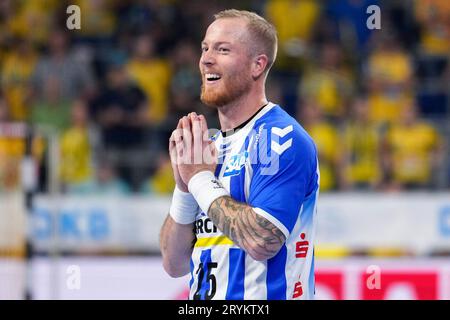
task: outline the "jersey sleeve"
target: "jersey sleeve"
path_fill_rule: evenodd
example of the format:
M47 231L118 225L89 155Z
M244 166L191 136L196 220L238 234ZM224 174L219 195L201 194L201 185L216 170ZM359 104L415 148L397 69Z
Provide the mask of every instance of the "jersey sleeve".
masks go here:
M303 202L310 193L318 188L317 158L314 143L307 135L299 130L294 131L291 125L283 128L273 127L260 137L254 152L251 154L253 174L250 186L248 204L252 206L255 212L268 220L280 229L287 238L295 225Z

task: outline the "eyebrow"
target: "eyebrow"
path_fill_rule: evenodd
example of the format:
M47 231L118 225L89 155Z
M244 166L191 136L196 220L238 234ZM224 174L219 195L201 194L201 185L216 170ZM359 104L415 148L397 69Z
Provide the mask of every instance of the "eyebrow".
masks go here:
M214 43L217 45L226 44L231 45L231 43L226 41L221 41ZM209 44L205 41L202 41L201 43L202 47L203 45L207 45Z

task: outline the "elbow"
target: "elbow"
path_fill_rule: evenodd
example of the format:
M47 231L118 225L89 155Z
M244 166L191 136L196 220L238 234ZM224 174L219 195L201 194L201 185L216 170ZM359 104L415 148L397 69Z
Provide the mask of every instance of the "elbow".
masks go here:
M181 277L185 275L189 272L189 268L188 268L182 264L178 264L175 262L168 261L168 259L163 259L163 267L166 272L169 276L173 278L177 278Z
M252 258L257 261L265 261L272 258L277 255L279 251L281 248L281 246L276 249L267 249L267 248L256 245L252 245L246 250L247 252L251 257Z
M253 259L257 261L265 261L273 257L270 255L265 254L261 253L257 253L249 251L248 253L252 258Z

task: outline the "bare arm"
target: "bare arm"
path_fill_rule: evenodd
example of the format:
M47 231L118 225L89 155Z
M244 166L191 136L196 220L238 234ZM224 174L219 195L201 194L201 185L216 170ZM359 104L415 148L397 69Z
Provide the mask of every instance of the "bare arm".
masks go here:
M160 235L160 247L163 259L163 266L166 272L172 277L180 277L185 275L190 272L189 263L193 248L196 238L193 231L194 225L190 224L185 225L176 223L169 214L162 227Z
M219 229L236 244L243 249L253 258L260 261L268 259L276 255L286 239L284 234L272 223L257 213L247 204L238 202L228 196L224 196L217 199L212 203L208 211L208 215Z
M191 257L193 246L196 240L196 237L194 233L194 224L178 224L169 214L166 219L161 229L160 236L160 247L163 259L163 267L168 274L173 277L179 277L183 276L189 272L189 262ZM177 165L177 155L175 143L175 140L180 138L180 134L177 130L181 129L181 119L178 123L177 129L173 132L169 141L169 153L171 160L172 167L176 184L181 191L188 192L187 186L181 179Z

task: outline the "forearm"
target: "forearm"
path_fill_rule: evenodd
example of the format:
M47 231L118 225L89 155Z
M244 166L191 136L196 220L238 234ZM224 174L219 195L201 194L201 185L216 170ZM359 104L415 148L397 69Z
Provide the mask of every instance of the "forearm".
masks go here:
M273 224L265 218L256 213L251 206L236 201L228 196L223 196L213 201L208 211L208 215L216 226L228 237L235 243L249 254L254 260L265 260L270 258L277 254L285 240L284 234Z
M173 277L179 277L183 276L189 272L189 263L195 238L193 230L193 224L188 224L184 225L175 222L170 215L168 215L161 230L160 239L160 246L163 259L163 264L164 268L169 275Z

